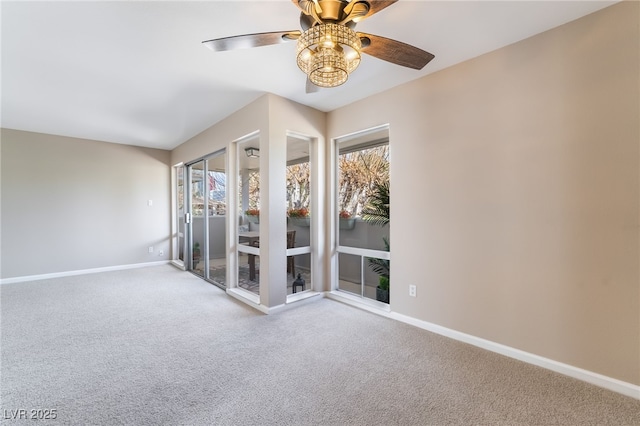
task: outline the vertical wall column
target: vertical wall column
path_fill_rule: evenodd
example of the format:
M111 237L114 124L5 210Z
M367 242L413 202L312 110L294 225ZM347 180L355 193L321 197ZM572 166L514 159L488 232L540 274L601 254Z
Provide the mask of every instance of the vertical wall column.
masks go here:
M260 289L260 304L268 308L285 304L287 292L286 281L286 255L286 195L283 189L286 185L285 169L286 165L286 134L275 135L270 132L262 132L260 136L260 169L264 172L260 173L260 187L261 223L260 230L261 252L260 266L261 270Z
M327 227L326 205L326 201L330 195L326 192L325 177L327 174L327 164L325 161L325 148L324 139L314 138L311 143L310 162L311 160L311 179L312 185L311 198L312 212L313 218L311 222L311 244L312 248L311 261L311 265L313 280L313 291L321 292L328 288L325 285L325 252L327 245L323 230Z

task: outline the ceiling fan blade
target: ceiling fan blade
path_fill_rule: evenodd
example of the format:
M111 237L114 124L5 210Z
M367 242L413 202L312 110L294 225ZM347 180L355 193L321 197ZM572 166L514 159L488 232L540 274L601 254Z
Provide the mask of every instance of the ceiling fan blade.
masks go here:
M305 89L306 93L315 93L319 91L320 89L321 88L314 84L313 84L309 78L307 78L306 83L306 87Z
M362 52L386 61L399 65L417 70L421 69L434 58L434 55L423 50L405 43L379 36L359 32L356 34L360 37L362 44Z
M215 51L225 51L246 48L250 48L270 45L282 43L299 38L301 31L294 31L272 32L263 33L249 34L228 37L203 41L202 43L212 50Z
M299 9L304 12L305 12L303 8L300 6L299 1L300 0L291 0L294 5Z
M359 22L362 20L367 18L376 13L397 2L399 0L366 0L369 4L369 11L363 16L353 19L354 22Z

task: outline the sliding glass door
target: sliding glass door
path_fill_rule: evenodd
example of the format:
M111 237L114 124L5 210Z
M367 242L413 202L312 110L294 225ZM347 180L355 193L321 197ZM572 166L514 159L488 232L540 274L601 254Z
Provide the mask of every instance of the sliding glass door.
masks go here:
M202 254L203 249L206 245L205 241L207 236L205 231L204 200L205 193L203 184L204 178L204 161L197 161L199 162L188 165L189 187L189 200L187 224L188 224L189 246L191 254L188 269L201 277L205 276L205 263Z
M174 246L174 261L178 261L178 265L186 266L185 257L185 239L186 235L185 226L185 167L181 164L176 166L175 167L176 199L175 222L175 227L176 233L173 248Z
M187 164L188 200L185 217L187 236L187 250L189 254L186 264L187 269L199 276L221 287L226 287L226 219L227 209L225 152L220 151L200 160Z

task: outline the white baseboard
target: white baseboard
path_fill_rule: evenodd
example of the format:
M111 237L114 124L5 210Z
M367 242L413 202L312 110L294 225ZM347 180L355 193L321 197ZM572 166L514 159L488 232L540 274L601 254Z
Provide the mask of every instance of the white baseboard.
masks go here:
M391 311L375 305L369 300L335 291L325 293L325 297L383 316L403 322L443 336L469 344L493 352L556 372L636 399L640 400L640 386L629 383L540 356L461 332Z
M364 310L381 315L389 317L390 309L389 305L378 301L350 294L348 292L338 291L325 292L325 297Z
M293 295L289 295L285 304L282 304L270 307L260 304L259 296L246 290L239 288L230 288L226 290L227 294L263 313L268 314L273 314L281 312L322 298L324 294L320 292L316 292L308 291Z
M394 312L380 312L380 314L429 331L441 335L488 350L512 358L531 364L589 383L627 396L640 400L640 386L639 386L583 369L497 343L414 318Z
M186 271L186 268L183 262L183 261L176 260L172 260L168 262L175 267L183 271Z
M265 306L260 304L259 296L247 290L240 288L227 288L226 293L230 296L251 307L259 311L264 313L268 313Z
M47 279L72 276L96 273L131 269L168 264L171 262L166 260L164 261L159 261L124 265L120 265L105 267L71 271L25 276L0 279L0 285Z

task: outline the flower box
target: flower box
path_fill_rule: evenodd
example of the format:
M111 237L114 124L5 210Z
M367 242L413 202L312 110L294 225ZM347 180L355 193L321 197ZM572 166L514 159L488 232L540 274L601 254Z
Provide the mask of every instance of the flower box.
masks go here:
M246 218L249 223L259 224L259 220L260 210L258 209L253 208L245 211Z
M310 218L308 217L289 217L289 223L294 226L303 227L309 227L310 225Z
M347 230L351 230L354 229L355 225L355 218L339 218L339 229Z

